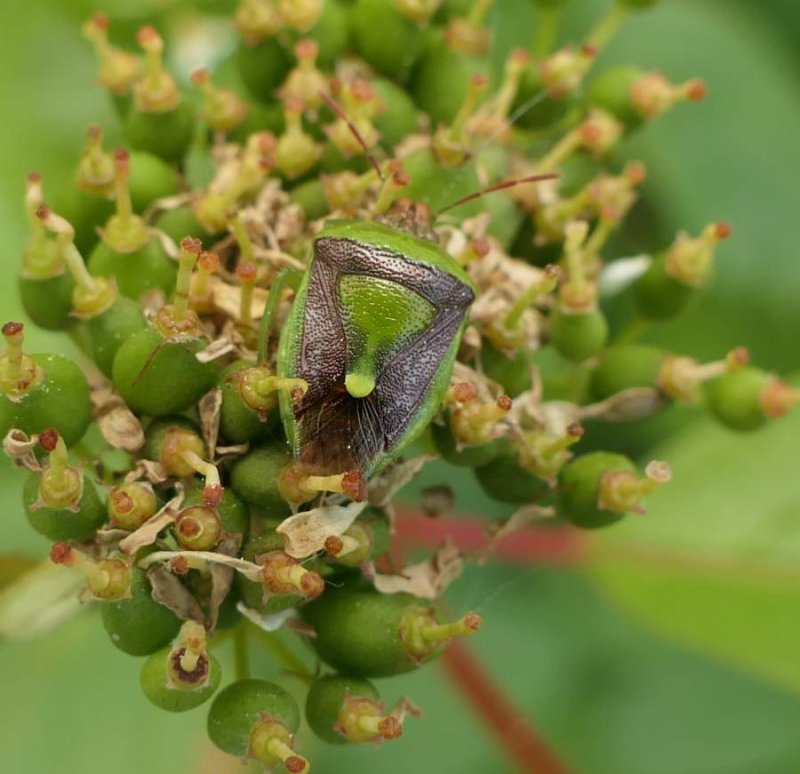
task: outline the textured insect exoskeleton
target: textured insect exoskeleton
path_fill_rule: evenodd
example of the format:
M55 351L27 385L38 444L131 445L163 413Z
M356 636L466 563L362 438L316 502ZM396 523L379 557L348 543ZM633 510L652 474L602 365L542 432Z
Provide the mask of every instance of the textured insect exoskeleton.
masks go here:
M317 473L326 474L355 470L368 477L392 459L423 430L441 406L474 295L472 283L465 271L436 244L373 222L341 220L329 222L314 240L314 253L281 336L278 358L278 376L305 379L309 388L300 401L281 395L282 419L297 461Z

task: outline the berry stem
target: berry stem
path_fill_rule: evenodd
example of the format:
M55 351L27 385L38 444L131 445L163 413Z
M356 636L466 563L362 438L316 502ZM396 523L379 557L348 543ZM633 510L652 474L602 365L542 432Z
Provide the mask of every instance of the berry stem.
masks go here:
M195 471L205 478L205 488L221 488L220 477L219 471L215 465L203 459L193 451L189 450L185 450L181 452L181 458Z
M255 264L255 258L252 240L249 235L243 215L240 213L230 219L229 228L235 239L239 248L240 253L239 262L246 261Z
M147 26L140 29L138 35L138 41L145 53L145 73L136 90L137 108L144 111L167 112L175 109L180 101L180 93L173 77L166 71L163 61L164 42L158 32L152 27Z
M69 485L71 477L66 474L69 468L68 453L66 445L62 437L58 436L55 447L49 453L48 482L58 489L64 489Z
M538 299L551 293L556 287L560 274L558 267L552 265L545 268L545 275L537 282L532 285L519 296L511 307L505 319L505 327L513 330L519 327L525 311L530 307L535 304Z
M92 43L98 62L98 82L114 95L126 95L140 73L140 63L138 57L131 53L114 48L108 40L108 32L109 20L105 14L97 14L86 22L83 27L83 34Z
M86 141L76 176L76 183L79 188L90 193L101 194L112 193L115 181L115 164L110 155L103 150L103 132L101 126L93 125L88 128Z
M179 263L174 300L172 307L172 317L177 321L184 321L190 316L191 312L189 305L193 270L201 250L201 244L199 240L187 237L180 242Z
M251 326L253 321L252 308L257 275L257 269L254 262L247 260L241 260L238 265L236 272L241 284L241 290L239 314L242 325L247 327Z
M130 565L122 559L104 559L96 561L78 549L65 542L60 542L53 545L50 555L52 561L56 564L60 564L80 571L86 579L90 590L95 597L106 600L117 600L129 595L131 578Z
M190 620L185 622L181 628L179 637L183 652L180 658L180 668L185 672L190 673L194 671L201 657L205 656L207 651L206 634L205 628L201 624Z
M628 8L621 3L615 0L614 4L610 7L603 17L598 20L586 38L585 44L599 51L607 45L616 33L621 25L627 18L630 12Z
M506 119L509 114L518 90L521 78L530 57L528 53L520 49L515 49L509 55L505 65L504 74L499 90L493 101L492 112L492 118L498 122Z
M383 182L379 191L378 196L372 208L372 215L378 215L385 214L390 208L394 202L399 191L411 184L411 178L405 171L399 161L392 160L387 166L388 175Z
M127 150L120 148L114 154L115 175L114 180L115 202L115 214L111 216L102 232L103 239L114 251L122 253L131 253L143 246L150 240L151 236L144 220L133 212L130 190L130 155Z
M487 15L493 4L494 0L474 0L466 18L467 24L474 29L478 29L483 26Z
M234 631L234 659L236 680L242 680L247 679L251 676L249 643L248 632L248 625L245 618L239 622Z
M133 209L129 186L130 168L130 161L128 152L121 149L115 153L115 171L114 186L116 206L116 214L121 224L129 224L133 216Z
M583 141L580 128L576 128L564 135L535 165L535 170L552 170L558 167L582 145Z
M538 59L544 58L553 51L558 37L564 3L548 4L539 3L537 9L536 23L531 47L533 55Z
M424 627L419 630L419 634L423 641L429 644L437 644L445 642L455 637L467 636L475 633L481 627L481 620L477 613L471 612L456 621L444 624L435 624Z
M68 268L77 286L76 290L87 296L97 293L100 280L89 273L83 258L74 244L75 233L71 224L63 218L54 213L46 204L42 204L37 208L36 215L44 227L55 235Z
M598 501L600 508L623 514L631 512L644 512L640 502L642 497L652 492L671 479L671 471L666 462L652 461L646 466L644 479L630 471L611 470L604 473L600 481Z
M586 237L588 232L588 224L584 221L572 221L566 225L565 230L566 235L563 260L567 270L567 279L561 286L559 294L559 300L563 308L573 311L583 311L592 307L596 302L596 286L588 279L584 261Z
M190 300L193 307L202 311L212 308L213 294L211 286L211 276L220 269L220 259L216 253L204 251L199 255L196 270L193 275L191 281Z
M32 239L42 238L45 234L45 228L37 214L39 208L43 202L43 193L41 175L35 172L29 174L26 184L26 191L24 200L26 213L29 223Z
M20 323L6 323L2 330L6 346L5 355L2 362L2 381L4 385L15 385L24 379L24 356L23 350L24 334L24 326Z

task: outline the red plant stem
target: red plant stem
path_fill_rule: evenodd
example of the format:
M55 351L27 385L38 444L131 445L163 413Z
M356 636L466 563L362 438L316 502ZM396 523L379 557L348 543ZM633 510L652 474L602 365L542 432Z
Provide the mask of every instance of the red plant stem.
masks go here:
M394 544L399 551L416 546L436 548L448 537L465 553L474 553L484 551L489 543L484 521L472 518L428 517L413 509L400 506L396 510L397 517ZM582 545L579 531L567 526L550 524L525 527L499 539L491 554L503 560L528 564L533 561L563 565L576 563L582 558Z
M500 742L503 748L515 761L522 771L531 774L567 774L568 770L526 719L524 714L509 701L483 666L470 652L462 642L453 641L443 655L442 665L448 677L470 703L472 707Z

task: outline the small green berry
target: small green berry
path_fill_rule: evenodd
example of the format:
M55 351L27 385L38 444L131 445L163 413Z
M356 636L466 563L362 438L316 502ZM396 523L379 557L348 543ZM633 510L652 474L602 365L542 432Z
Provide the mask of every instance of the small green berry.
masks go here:
M93 483L76 467L68 464L66 444L54 429L46 429L39 435L40 445L49 453L49 465L40 473L31 473L23 487L23 501L29 523L37 532L54 541L67 540L83 541L92 538L97 530L106 520L105 507Z
M165 646L177 635L181 622L172 611L154 600L151 588L146 572L134 564L131 573L131 579L128 597L104 603L101 607L101 617L105 628L113 644L124 652L134 656L146 656ZM136 558L140 558L145 554L141 553Z
M244 760L255 760L271 768L281 762L291 774L304 774L309 770L308 762L293 751L293 738L300 725L300 710L292 696L278 685L259 679L248 679L235 682L217 694L209 710L207 725L208 734L214 744L223 751Z
M6 354L0 358L0 436L5 436L11 428L18 428L30 435L54 427L69 447L78 442L88 427L91 416L91 404L88 383L81 369L69 360L59 355L25 355L22 350L24 325L10 321L1 329L6 341Z
M139 29L138 40L146 55L146 73L134 86L134 102L124 121L125 135L134 149L151 153L169 163L180 164L184 158L195 134L195 119L193 107L181 94L172 76L163 67L163 40L152 26Z
M147 698L155 705L170 712L181 712L193 709L210 699L217 689L221 679L221 670L218 660L207 651L206 636L203 626L193 621L187 621L182 625L177 646L160 650L150 655L143 664L140 676L140 684Z
M142 457L161 463L168 475L183 478L191 477L195 472L194 467L187 462L184 455L191 452L202 458L205 454L205 446L199 426L190 420L179 416L157 419L149 424L145 433L145 443L142 449Z
M731 429L741 431L751 431L763 426L770 419L782 416L796 403L800 401L800 391L780 381L770 374L756 367L748 366L730 372L709 381L705 387L705 398L708 409L718 420Z
M257 506L274 518L281 518L290 514L290 507L281 494L278 485L278 475L280 470L292 460L288 445L283 441L275 441L266 445L255 448L235 461L230 469L231 485L234 491L244 502Z
M475 468L474 473L482 489L491 497L501 502L508 502L516 504L529 504L537 501L550 494L550 487L545 480L521 467L517 455L504 451L485 464Z
M364 743L395 739L403 733L401 723L393 715L384 713L376 687L369 680L339 675L326 675L316 679L311 686L307 695L305 713L309 726L320 739L331 744Z
M157 417L184 411L197 402L216 383L217 365L213 362L201 362L195 355L206 346L205 333L197 314L187 307L192 269L201 249L199 241L187 238L181 242L181 267L174 303L162 308L148 327L135 334L122 345L115 356L112 369L113 382L117 390L134 412Z
M137 481L118 485L111 490L108 497L108 516L111 524L116 527L130 531L134 531L155 514L157 507L157 500L151 484Z
M640 478L633 463L624 455L608 452L593 452L579 456L565 465L559 477L559 513L576 525L585 528L597 528L609 525L619 520L628 512L643 512L639 499L670 479L671 475L668 465L662 462L652 462L647 466L644 478Z
M403 593L387 595L351 583L340 587L330 587L321 597L300 608L301 615L317 632L308 642L325 662L344 673L362 677L384 677L414 670L424 662L440 654L452 637L473 634L480 626L481 620L474 612L453 623L440 624L433 609L411 595Z

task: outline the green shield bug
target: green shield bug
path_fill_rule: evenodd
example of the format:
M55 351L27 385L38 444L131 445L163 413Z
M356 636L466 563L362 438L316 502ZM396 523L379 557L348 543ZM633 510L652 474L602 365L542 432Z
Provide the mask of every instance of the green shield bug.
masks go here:
M279 377L305 380L309 388L298 401L281 393L281 416L297 462L312 473L326 475L355 471L366 477L379 470L416 438L440 408L467 319L467 311L475 296L472 281L461 266L434 243L373 221L333 220L315 237L311 264L303 279L280 339L277 368Z

